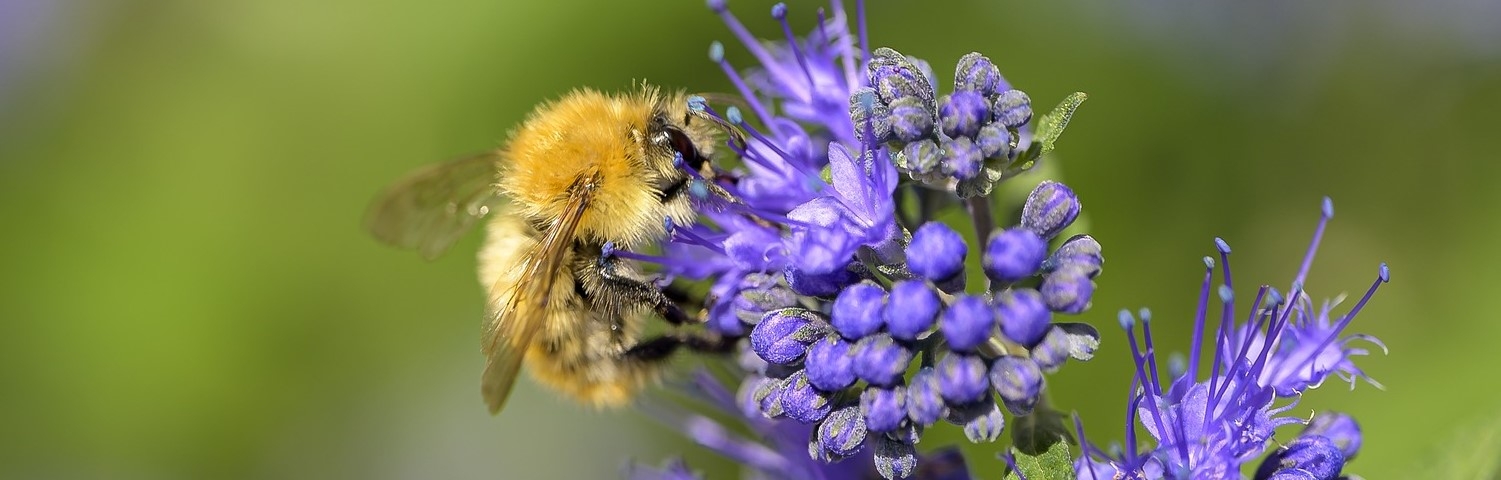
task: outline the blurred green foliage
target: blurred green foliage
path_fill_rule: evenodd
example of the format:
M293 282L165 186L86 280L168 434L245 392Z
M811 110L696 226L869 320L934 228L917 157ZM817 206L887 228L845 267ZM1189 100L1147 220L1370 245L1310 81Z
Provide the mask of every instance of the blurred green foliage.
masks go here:
M524 382L502 416L487 416L478 397L480 293L473 276L474 234L436 263L383 247L364 236L359 224L366 201L384 185L415 166L494 147L533 104L579 85L618 90L639 79L697 91L732 90L704 54L709 40L731 37L700 2L415 2L134 0L104 4L56 3L46 30L21 44L43 59L0 87L0 252L0 426L0 476L11 478L593 478L612 475L629 455L654 463L672 452L686 452L693 464L723 474L729 467L637 414L593 413ZM1387 390L1329 384L1302 401L1296 412L1335 407L1354 414L1366 431L1364 451L1349 469L1377 479L1424 464L1424 455L1459 424L1496 409L1500 383L1485 380L1501 325L1493 320L1501 190L1496 188L1501 55L1436 23L1415 33L1372 3L1322 2L1311 18L1287 2L1210 2L1187 7L1238 28L1162 28L1186 19L1165 2L973 2L875 2L870 8L871 39L932 62L945 83L954 60L972 49L988 54L1042 106L1078 89L1090 95L1051 160L1080 195L1109 260L1092 311L1083 316L1106 333L1097 359L1050 378L1055 405L1080 412L1095 442L1120 439L1129 369L1113 320L1117 308L1152 307L1161 350L1185 349L1204 256L1218 235L1233 244L1239 285L1288 284L1315 223L1320 196L1334 196L1337 212L1308 286L1317 298L1361 292L1386 260L1395 276L1352 328L1382 338L1392 351L1361 363ZM762 1L731 2L755 32L779 37ZM973 469L998 473L993 446L968 447ZM814 5L793 3L797 31L811 27ZM730 60L749 66L749 55L730 47Z

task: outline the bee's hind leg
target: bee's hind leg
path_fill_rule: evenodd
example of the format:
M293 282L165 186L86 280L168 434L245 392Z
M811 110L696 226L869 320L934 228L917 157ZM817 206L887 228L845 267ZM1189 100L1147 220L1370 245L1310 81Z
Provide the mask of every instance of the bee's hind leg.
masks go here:
M652 283L621 274L619 270L617 258L601 256L598 261L599 281L608 287L600 290L619 296L616 300L631 305L642 305L654 311L671 324L676 325L696 323L694 319L686 314L668 295Z
M621 355L626 359L649 362L664 360L679 348L686 348L694 352L707 353L727 353L733 351L736 344L736 338L701 333L682 332L663 335L645 340L630 348Z

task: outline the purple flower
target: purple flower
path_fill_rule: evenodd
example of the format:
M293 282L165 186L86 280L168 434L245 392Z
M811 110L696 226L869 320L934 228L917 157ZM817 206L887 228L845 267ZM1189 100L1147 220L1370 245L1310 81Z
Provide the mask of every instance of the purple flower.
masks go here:
M1369 290L1348 312L1331 321L1328 305L1315 315L1305 301L1289 300L1267 285L1258 289L1245 322L1237 322L1229 261L1230 249L1226 241L1215 239L1224 282L1216 288L1213 282L1216 262L1207 257L1189 358L1181 370L1168 378L1160 378L1150 325L1150 312L1140 312L1141 342L1137 338L1138 316L1122 310L1119 323L1130 341L1137 389L1132 392L1130 413L1158 442L1152 452L1140 452L1129 426L1126 450L1114 456L1087 445L1086 457L1075 465L1081 479L1114 469L1132 478L1159 478L1160 472L1180 472L1198 479L1237 475L1242 466L1264 454L1278 427L1301 421L1284 415L1296 404L1296 399L1278 405L1278 397L1300 397L1332 373L1353 381L1366 375L1354 367L1350 357L1366 353L1349 345L1351 340L1371 338L1357 335L1343 336L1343 332L1380 286L1390 279L1384 263ZM1255 478L1337 478L1348 453L1359 447L1359 430L1349 418L1331 417L1315 423L1286 448L1267 457ZM1307 298L1303 286L1327 221L1332 217L1332 207L1327 198L1317 230L1293 282L1293 299ZM1217 291L1223 307L1216 336L1205 336L1211 292ZM1212 370L1202 381L1198 371L1206 337L1213 342ZM1341 439L1338 444L1325 434Z
M793 34L785 4L774 5L771 14L783 31L780 40L760 41L718 0L708 2L757 63L741 71L726 58L724 44L713 42L708 54L742 96L737 105L716 107L704 96L687 100L690 117L722 128L726 137L718 149L729 159L689 173L702 221L692 225L667 225L670 234L659 255L611 249L605 255L659 266L641 270L664 275L659 284L694 280L710 284L707 295L681 302L685 309L701 301L706 337L694 337L689 349L740 341L743 376L737 395L719 393L699 377L694 389L744 420L755 438L741 439L701 416L679 423L692 439L743 464L759 478L967 478L961 456L938 449L933 457L919 455L914 445L941 417L961 427L971 441L994 441L1004 429L1006 408L1022 412L1036 402L1042 371L1054 371L1069 358L1088 359L1099 341L1096 331L1051 323L1052 312L1078 313L1087 309L1101 261L1098 242L1067 242L1049 255L1046 230L1064 228L1078 213L1077 203L1047 196L1050 210L1002 221L981 206L995 184L1029 170L1038 158L1031 147L1030 102L1003 78L997 65L977 52L958 59L953 90L941 95L929 63L886 48L868 50L863 27L864 2L857 2L861 29L851 29L839 1L820 13L818 25L801 38ZM980 247L987 280L966 291L965 261L970 248L959 225L937 221L937 209L970 204L974 230L983 241L996 224L1014 226ZM1001 357L1023 361L998 375L993 367ZM661 475L681 475L686 469L658 469ZM958 466L958 476L942 476L942 469ZM914 360L920 362L915 375L906 375ZM991 388L1007 392L998 403ZM1011 383L992 387L992 376Z
M1316 480L1335 480L1343 468L1346 459L1340 448L1329 438L1318 435L1302 435L1270 454L1259 467L1253 479L1260 480L1278 478L1306 478Z

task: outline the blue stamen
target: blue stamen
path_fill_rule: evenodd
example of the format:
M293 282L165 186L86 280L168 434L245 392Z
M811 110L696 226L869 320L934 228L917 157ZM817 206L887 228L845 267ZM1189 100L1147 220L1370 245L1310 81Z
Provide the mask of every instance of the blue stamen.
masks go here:
M1072 415L1076 433L1081 450L1081 457L1084 457L1085 462L1089 462L1091 453L1097 453L1097 449L1090 444L1085 436L1085 432L1082 425L1082 421L1078 413L1074 412ZM1093 467L1089 468L1090 480L1098 480L1098 479Z
M788 45L791 49L800 66L808 85L806 92L806 98L800 99L806 102L811 100L816 87L811 71L808 66L805 56L794 35L789 24L786 20L786 7L785 3L779 3L773 6L772 13L773 17L777 19L782 27Z
M732 82L745 100L759 118L767 119L772 118L759 100L759 98L748 86L738 72L729 62L721 57L716 62L724 73Z
M1150 310L1146 308L1139 309L1138 315L1141 319L1146 352L1146 358L1148 362L1148 369L1151 373L1152 386L1155 394L1159 396L1162 395L1161 384L1159 376L1158 367L1155 360L1155 349L1150 326L1151 314Z
M1193 331L1193 340L1191 344L1190 358L1188 362L1187 378L1195 379L1202 352L1204 332L1207 314L1207 309L1213 270L1213 260L1208 256L1204 257L1206 269L1195 317Z
M1386 283L1385 279L1389 277L1389 273L1386 269L1382 269L1382 274L1375 280L1367 291L1352 309L1342 317L1334 326L1324 340L1319 343L1317 348L1310 350L1300 362L1289 362L1288 365L1296 365L1306 362L1312 363L1323 350L1336 341L1343 330L1349 324L1372 297L1382 284Z
M870 43L868 39L868 30L867 26L865 4L864 0L856 0L858 23L862 57L861 58L862 65L869 61L871 57L870 50Z
M1014 455L1009 451L998 454L998 457L1006 463L1010 469L1018 478L1018 480L1028 480L1026 476L1018 467L1014 459Z
M709 193L707 187L702 179L697 179L690 184L689 188L689 192L692 197L698 200L703 200L707 198Z
M756 37L752 35L746 27L726 8L717 12L722 20L747 50L751 52L768 72L774 76L785 80L788 76L786 72L782 70L781 66ZM746 99L750 100L755 98L747 94ZM765 115L761 118L770 118Z
M1322 214L1315 232L1302 264L1297 275L1294 280L1295 284L1302 284L1305 280L1314 258L1317 251L1328 222L1332 218L1333 212L1333 206L1332 199L1325 197L1323 203L1323 207Z
M718 41L712 41L709 48L709 57L712 62L719 63L724 61L724 56L725 52L723 44Z
M1225 242L1221 237L1216 237L1214 241L1219 252L1227 255L1231 253L1231 249L1227 242Z

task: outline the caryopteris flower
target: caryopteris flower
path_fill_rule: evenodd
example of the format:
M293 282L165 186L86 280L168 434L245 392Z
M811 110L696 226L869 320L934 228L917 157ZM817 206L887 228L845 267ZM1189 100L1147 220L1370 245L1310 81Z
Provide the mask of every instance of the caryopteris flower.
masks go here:
M1026 198L1016 219L995 216L994 186L1029 171L1049 151L1083 95L1072 95L1057 109L1035 116L1029 95L1012 87L989 58L974 52L957 60L952 88L941 88L928 62L885 48L869 49L860 1L857 30L849 28L842 2L834 1L807 36L795 37L786 6L779 4L770 13L782 27L779 41L755 39L721 0L709 4L754 58L756 65L742 71L732 64L722 43L711 44L709 56L743 97L720 109L701 96L688 101L694 114L727 130L726 149L741 161L727 171L695 172L692 190L704 205L701 222L687 227L666 222L670 235L659 256L610 249L606 254L654 264L670 279L708 280L708 294L688 299L701 305L707 333L740 348L739 371L717 377L701 372L683 391L745 423L749 437L689 409L661 409L657 413L698 442L746 466L755 478L969 478L958 453L915 446L939 422L954 424L973 442L994 442L1008 429L1031 432L1057 415L1043 397L1048 377L1071 359L1089 360L1100 340L1094 327L1057 320L1089 310L1104 260L1100 243L1088 235L1064 236L1083 212L1079 194L1061 182L1041 180ZM1351 362L1373 338L1344 333L1388 271L1348 313L1335 315L1329 302L1316 308L1303 288L1324 221L1287 295L1269 287L1259 289L1245 320L1237 323L1227 244L1218 240L1219 260L1208 259L1189 360L1163 374L1154 348L1148 311L1120 314L1135 369L1125 449L1108 453L1081 440L1083 455L1073 465L1081 478L1237 478L1243 467L1260 461L1256 478L1334 478L1360 447L1360 429L1349 416L1316 416L1302 435L1268 455L1276 428L1302 421L1289 413L1298 396L1333 376L1349 381L1367 376ZM692 472L678 462L631 472L638 478L692 478ZM1214 335L1206 337L1210 295L1217 292L1224 306ZM970 222L941 221L938 212L963 207ZM1015 470L1022 463L1019 448L1000 456ZM1156 441L1147 448L1136 439L1137 422ZM709 198L710 181L734 200ZM1223 284L1213 283L1215 265L1222 267ZM726 388L719 377L733 377L739 388Z
M742 345L751 355L734 409L756 426L803 425L804 460L827 462L864 455L863 465L890 479L922 474L924 467L914 445L940 418L959 426L975 442L995 441L1007 424L1003 412L1023 415L1039 403L1045 372L1055 372L1068 358L1089 359L1099 337L1087 324L1054 323L1053 313L1076 314L1088 309L1102 261L1098 243L1086 236L1054 241L1080 214L1079 198L1061 182L1042 182L1025 203L1021 219L999 220L991 212L993 185L1029 170L1041 154L1031 146L1033 116L1028 95L1012 88L989 58L975 52L958 59L953 89L943 94L928 63L889 48L869 49L860 1L858 33L848 27L842 3L834 1L808 36L795 37L784 4L770 12L783 27L780 41L756 40L721 0L708 2L758 64L743 71L732 65L722 43L711 44L710 57L742 95L740 103L719 110L704 98L691 98L689 108L735 130L726 144L742 165L695 181L716 183L737 200L704 208L702 223L674 227L661 256L611 251L616 256L659 264L662 273L681 279L713 279L703 305L709 331L726 338L749 337ZM695 439L736 459L758 459L752 466L770 477L785 478L821 470L784 457L774 461L747 446L726 447L723 437L699 425ZM971 211L971 226L936 221L935 212L963 204ZM919 213L905 214L900 197L909 197ZM970 256L979 257L983 273L965 267Z
M1080 478L1237 478L1241 468L1266 454L1277 428L1303 421L1288 414L1301 396L1333 374L1349 382L1369 378L1351 362L1368 351L1355 345L1360 339L1381 346L1373 337L1347 334L1346 329L1378 289L1391 278L1385 263L1365 294L1349 311L1332 318L1333 303L1314 309L1305 288L1308 272L1326 225L1333 214L1332 203L1327 199L1314 237L1293 280L1288 297L1268 285L1260 286L1244 320L1238 321L1229 260L1229 244L1216 238L1219 260L1207 257L1188 363L1170 370L1170 376L1160 376L1148 312L1120 312L1120 325L1131 344L1135 373L1130 401L1125 450L1111 454L1087 444L1075 467ZM1264 458L1254 479L1335 479L1360 447L1360 429L1349 416L1327 413L1314 418L1299 437ZM1212 291L1223 303L1215 334L1206 337ZM1146 451L1139 448L1131 423L1138 421L1157 443ZM1209 354L1209 372L1200 372L1200 357ZM1215 265L1221 267L1222 284L1214 284Z

